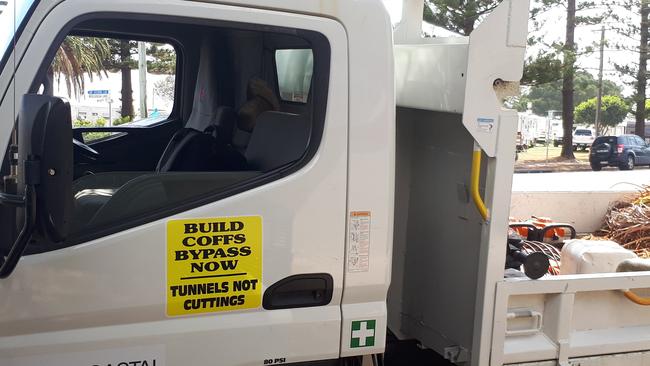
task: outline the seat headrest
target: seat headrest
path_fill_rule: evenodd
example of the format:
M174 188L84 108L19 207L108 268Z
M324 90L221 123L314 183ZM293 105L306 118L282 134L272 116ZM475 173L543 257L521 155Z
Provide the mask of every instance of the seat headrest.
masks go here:
M268 171L300 159L305 152L309 143L311 132L311 124L309 120L301 115L270 111L263 113L258 117L255 128L252 133L248 147L246 151L246 158L250 169L262 171Z
M280 107L279 101L272 89L264 80L255 77L249 80L247 88L247 100L240 108L238 114L238 129L248 132L252 132L259 116L266 111L278 111Z

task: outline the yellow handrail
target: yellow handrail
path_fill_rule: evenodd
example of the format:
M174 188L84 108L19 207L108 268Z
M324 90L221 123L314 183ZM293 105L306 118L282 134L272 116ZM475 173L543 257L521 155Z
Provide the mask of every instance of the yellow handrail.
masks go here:
M627 291L623 291L624 295L631 301L639 305L648 306L650 306L650 298L648 298L642 297L638 295L630 290L625 290Z
M475 141L474 146L473 157L471 173L471 194L475 205L484 220L488 220L488 210L480 194L480 188L479 190L480 183L481 163L482 155L482 151L479 145Z

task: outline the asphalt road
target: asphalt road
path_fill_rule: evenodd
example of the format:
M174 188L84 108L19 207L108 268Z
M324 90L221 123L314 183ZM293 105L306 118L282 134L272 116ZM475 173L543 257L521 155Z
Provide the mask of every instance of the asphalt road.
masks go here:
M513 180L513 191L519 192L542 191L564 192L581 191L634 191L644 185L650 185L650 169L643 167L639 167L632 171L621 171L613 169L609 169L598 172L572 172L550 173L537 173L515 174Z

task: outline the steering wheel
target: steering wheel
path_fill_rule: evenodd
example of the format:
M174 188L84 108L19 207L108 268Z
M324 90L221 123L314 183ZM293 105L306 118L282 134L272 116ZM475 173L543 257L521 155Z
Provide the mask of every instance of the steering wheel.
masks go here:
M72 143L73 141L73 146L74 154L91 160L96 160L100 157L100 153L94 149L78 140L73 138Z

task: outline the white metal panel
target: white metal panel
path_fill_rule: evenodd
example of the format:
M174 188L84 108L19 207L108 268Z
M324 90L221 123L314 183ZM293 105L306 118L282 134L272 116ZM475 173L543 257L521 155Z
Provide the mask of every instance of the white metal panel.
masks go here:
M557 222L572 224L579 233L592 233L602 228L606 212L611 203L629 196L633 192L550 192L513 192L511 205L510 216L523 220L533 216L548 217Z
M489 211L489 220L483 224L483 234L480 245L479 275L476 292L475 314L471 365L487 365L489 360L493 323L493 315L496 292L496 283L503 279L504 261L506 254L506 243L512 185L512 173L514 169L515 157L515 143L517 123L517 115L515 111L501 111L498 116L501 126L496 134L497 142L499 149L497 159L488 159L486 172L485 201Z
M430 341L428 345L441 353L441 347L457 344L463 345L462 339L471 338L471 346L469 350L472 365L485 365L489 363L496 285L503 277L503 259L505 255L507 230L515 152L515 140L518 117L516 112L503 110L492 83L498 78L505 80L519 80L523 71L524 47L519 41L527 35L526 25L528 18L528 2L524 0L506 0L472 33L469 42L469 51L467 44L448 42L452 40L457 42L463 38L446 38L447 44L429 44L396 46L396 77L398 105L430 110L463 113L463 125L478 142L489 157L484 173L485 181L485 198L490 214L489 220L482 223L480 246L473 252L464 252L468 262L476 261L478 265L474 291L471 313L463 316L473 323L473 327L455 327L451 338L445 321L424 324L420 318L413 320L430 328L431 339L438 337L440 342ZM460 304L421 310L418 314L422 319L462 313ZM463 280L454 281L459 278L440 279L451 284L466 283L465 278L470 274L463 273ZM485 130L475 114L481 114L483 119L491 121ZM458 209L458 202L450 212ZM451 292L443 292L441 296L447 296ZM456 252L445 257L452 258ZM432 289L439 286L432 284Z
M483 220L466 194L471 168L471 160L473 141L461 123L461 115L400 107L397 111L398 161L396 193L399 199L396 204L396 222L394 244L394 265L396 269L391 286L389 301L390 330L399 334L400 338L417 339L426 347L443 354L446 347L461 347L467 350L472 348L476 294L474 290L482 274L479 270L479 245L482 233L481 225Z
M402 16L400 21L396 26L394 32L394 39L396 44L416 43L420 43L422 39L423 14L424 6L424 0L402 0Z
M479 276L476 290L476 297L473 338L471 353L471 365L485 365L489 363L493 332L493 315L496 296L496 283L503 278L503 266L506 249L504 241L507 234L515 151L515 139L518 117L516 112L504 110L494 85L496 80L517 81L522 77L525 49L525 44L520 44L527 36L527 23L529 2L525 0L504 0L470 35L463 114L463 124L488 157L485 192L485 199L489 213L489 218L483 226L483 234L480 247Z
M435 111L458 113L462 113L465 95L465 90L468 48L467 38L449 38L457 41L448 43L411 45L395 45L395 66L396 100L398 106Z
M639 366L646 366L650 365L650 352L637 352L633 353L629 353L606 355L571 359L568 361L567 366L632 366L630 365ZM511 366L556 366L559 364L554 360L552 361L547 361L512 364L508 364Z
M527 24L529 4L529 0L504 0L474 31L470 36L470 42L467 66L467 85L465 91L465 101L463 119L463 123L489 157L494 157L497 153L497 131L503 121L499 121L499 114L502 108L494 89L493 84L498 78L504 81L519 81L523 74L523 64L526 43L521 41L527 37Z
M187 17L257 23L314 30L324 34L331 43L331 67L327 114L322 143L312 162L295 174L256 189L174 216L180 218L256 215L263 216L264 258L263 288L291 274L325 272L333 275L335 288L332 305L318 308L272 311L253 310L212 315L171 319L165 317L165 244L166 219L70 248L23 258L11 278L0 281L0 364L16 356L111 348L126 344L133 345L157 344L164 346L168 365L203 365L208 358L217 364L240 365L259 365L267 358L285 357L287 362L338 357L339 353L341 318L339 304L342 299L346 184L348 100L346 34L341 25L330 19L202 3L190 3L175 0L147 1L118 0L109 2L88 0L68 0L55 8L42 23L19 68L15 85L18 96L25 93L47 49L62 26L82 13L117 11L151 14L170 14ZM1 121L14 120L13 112L3 102ZM0 128L4 137L12 127L5 122Z
M626 299L620 289L634 289L640 294L648 294L643 289L650 288L650 273L634 273L626 273L546 277L539 281L523 280L504 280L498 284L497 297L495 308L494 334L490 365L497 365L538 361L553 359L557 362L566 362L577 358L597 355L643 351L650 348L650 319L647 315L648 309L633 303ZM530 309L544 315L542 329L526 336L508 335L507 328L513 326L508 320L506 314L516 308ZM611 365L622 365L620 358Z

